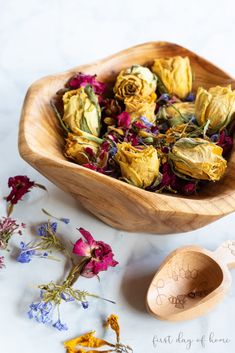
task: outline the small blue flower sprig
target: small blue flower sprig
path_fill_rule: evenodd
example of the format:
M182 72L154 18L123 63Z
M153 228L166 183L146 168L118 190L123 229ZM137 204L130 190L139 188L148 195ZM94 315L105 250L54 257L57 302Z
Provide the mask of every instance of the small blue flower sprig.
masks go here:
M50 255L54 251L62 252L72 261L71 257L67 250L65 245L62 239L58 236L57 232L58 222L51 222L49 219L46 223L42 223L37 229L36 233L39 238L28 243L21 241L20 244L20 252L16 260L21 263L29 263L34 258L40 258L56 260L58 261L58 259ZM66 218L58 218L53 216L48 212L44 209L42 209L43 213L60 221L67 224L71 221Z
M37 230L37 234L40 238L36 240L31 241L28 243L21 241L20 246L21 250L16 260L21 263L27 263L31 262L32 258L40 258L58 260L49 254L54 250L61 252L65 252L65 247L61 239L57 236L56 231L57 227L57 223L49 221L40 225Z

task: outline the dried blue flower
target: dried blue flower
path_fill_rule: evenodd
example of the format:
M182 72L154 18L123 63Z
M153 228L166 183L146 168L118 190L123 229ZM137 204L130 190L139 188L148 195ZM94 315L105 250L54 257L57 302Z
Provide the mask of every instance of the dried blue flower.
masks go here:
M66 218L60 218L59 220L66 224L69 224L70 223L70 219Z
M219 134L215 134L211 135L210 139L211 139L212 142L217 142L219 139Z
M51 232L56 233L57 227L57 222L49 222L47 223L41 224L39 228L38 226L37 233L40 236L48 236L48 233Z
M109 153L112 158L117 152L117 147L113 146L110 150Z
M87 309L89 306L89 305L88 301L83 302L81 303L83 308L83 309Z
M191 91L185 99L185 101L190 102L194 102L195 98L195 94L192 92Z
M47 252L41 253L36 251L37 247L38 246L33 246L32 242L30 242L27 244L22 241L21 240L20 245L21 251L17 257L16 260L21 263L29 263L32 259L33 257L44 258L48 258L48 254ZM51 256L50 258L52 258Z
M165 93L163 93L157 100L157 102L159 105L164 104L170 100L170 98L169 94Z
M29 263L34 255L35 255L36 251L28 248L28 247L30 244L31 243L26 244L22 241L21 240L20 245L21 251L16 260L21 263Z
M33 303L30 305L30 309L28 312L28 317L31 319L35 319L37 322L45 324L48 324L52 322L51 316L52 316L54 306L53 306L51 302L40 302L38 303Z
M64 301L68 302L75 301L75 299L70 295L66 293L61 293L61 297Z
M35 253L35 251L33 250L29 251L22 252L18 255L17 260L18 262L23 263L29 263L31 261L32 257Z
M59 318L52 326L59 330L59 331L68 330L68 328L67 324L62 324Z
M194 123L192 124L197 125L197 121L195 116L192 116L191 120L190 118L190 123Z
M149 121L146 117L142 116L140 119L144 124L146 127L150 128L154 125L150 122Z

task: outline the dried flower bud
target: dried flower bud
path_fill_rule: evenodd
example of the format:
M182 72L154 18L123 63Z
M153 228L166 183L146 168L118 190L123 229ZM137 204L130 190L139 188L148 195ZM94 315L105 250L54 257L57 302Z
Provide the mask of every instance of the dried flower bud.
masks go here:
M195 113L195 107L194 103L188 102L182 102L178 103L175 103L167 107L161 109L165 109L165 113L168 119L169 123L172 127L182 124L189 121L194 115Z
M71 90L67 92L63 95L64 111L63 122L69 127L72 132L77 133L78 129L84 131L95 136L99 136L101 125L100 127L101 112L100 107L98 103L98 97L94 93L93 88L89 85L85 86L75 90Z
M227 163L225 159L222 156L223 149L215 144L200 138L182 138L176 142L170 154L170 157L174 165L175 170L180 173L186 175L190 176L195 179L216 181L220 179L223 175L226 169Z
M117 144L118 150L117 154L115 156L116 161L119 163L122 175L126 179L136 186L144 188L150 186L157 177L159 172L159 161L156 149L152 146L145 147L143 146L134 147L129 143L124 142L120 144Z
M102 105L102 115L105 117L115 117L120 114L122 110L117 100L115 100L117 99L107 98L103 100Z
M209 129L213 131L217 131L224 128L231 122L234 117L235 109L235 89L233 92L231 89L231 84L230 86L224 87L217 86L209 89L208 91L201 87L198 89L195 104L195 114L197 121L199 125L204 125L209 119L210 121Z
M157 83L157 79L155 75L146 67L138 65L133 65L132 67L121 71L117 78L114 89L115 96L119 99L122 100L130 96L139 96L146 97L153 93L156 89Z
M148 96L149 97L135 96L130 96L126 98L125 98L124 102L126 107L126 112L128 112L131 117L132 120L137 119L143 116L145 117L152 123L154 122L156 117L155 116L156 100L157 96L154 92L153 93Z
M171 94L171 95L175 94L180 98L184 98L188 96L192 89L192 73L188 56L184 58L179 56L175 56L175 57L155 59L154 63L152 67L152 71L159 77L167 93Z
M100 139L90 134L86 133L82 131L77 131L77 134L72 134L68 134L68 138L66 139L66 143L64 152L66 157L75 161L79 164L85 164L90 162L90 158L96 156L99 149L100 144L103 140ZM79 136L78 133L79 133L81 134Z

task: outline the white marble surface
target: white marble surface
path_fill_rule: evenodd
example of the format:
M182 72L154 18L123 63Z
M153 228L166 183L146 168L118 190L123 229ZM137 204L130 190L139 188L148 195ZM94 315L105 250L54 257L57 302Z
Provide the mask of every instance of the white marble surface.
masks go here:
M122 330L122 341L132 346L135 353L174 352L234 352L235 346L234 328L235 320L235 284L222 302L208 315L188 322L176 323L157 321L145 311L145 294L153 273L166 255L177 247L188 244L195 244L214 250L223 240L235 238L235 213L202 229L193 232L171 236L162 236L143 234L131 234L110 228L86 212L70 197L57 188L35 171L20 158L17 149L17 135L20 110L27 87L36 79L49 74L62 71L71 67L98 59L132 45L150 40L166 40L179 43L200 54L235 76L234 58L235 54L234 36L235 4L233 0L225 0L221 2L200 0L195 1L151 0L140 1L124 0L115 1L105 0L40 0L0 0L0 164L0 215L5 216L5 205L2 197L8 193L7 186L7 177L18 174L27 174L33 179L45 185L49 191L49 197L38 191L32 192L14 212L14 216L30 225L46 220L39 210L46 205L47 209L59 215L72 218L69 226L61 225L61 231L73 242L77 237L75 226L81 226L90 230L96 238L111 243L120 266L102 275L100 284L94 279L81 281L81 285L117 301L116 306L93 300L88 310L76 309L72 303L64 306L63 319L70 325L70 331L61 333L28 320L26 316L27 306L31 301L37 299L37 291L33 286L40 283L60 279L63 273L63 265L55 262L34 261L28 265L17 264L14 259L15 248L19 243L19 238L15 237L11 242L12 254L6 255L7 268L0 272L0 351L6 353L64 353L62 341L96 328L100 336L104 334L101 324L103 318L113 312L119 314ZM161 344L153 345L153 338L163 338L169 335L176 339L180 331L185 338L193 340L191 348L183 343ZM206 342L205 349L195 340L205 335L207 340L211 331L217 337L231 340L228 344ZM34 238L28 227L23 236L25 240ZM235 280L235 271L231 275Z

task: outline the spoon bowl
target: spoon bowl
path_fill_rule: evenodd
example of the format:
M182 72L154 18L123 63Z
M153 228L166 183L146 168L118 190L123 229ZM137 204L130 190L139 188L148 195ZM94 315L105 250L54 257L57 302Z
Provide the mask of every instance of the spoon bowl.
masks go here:
M151 314L159 319L176 321L177 320L184 320L191 319L204 314L212 308L221 300L228 290L231 284L231 276L228 268L235 267L235 241L226 241L214 252L194 246L180 248L173 252L167 257L158 270L153 279L148 290L147 297L147 308Z

